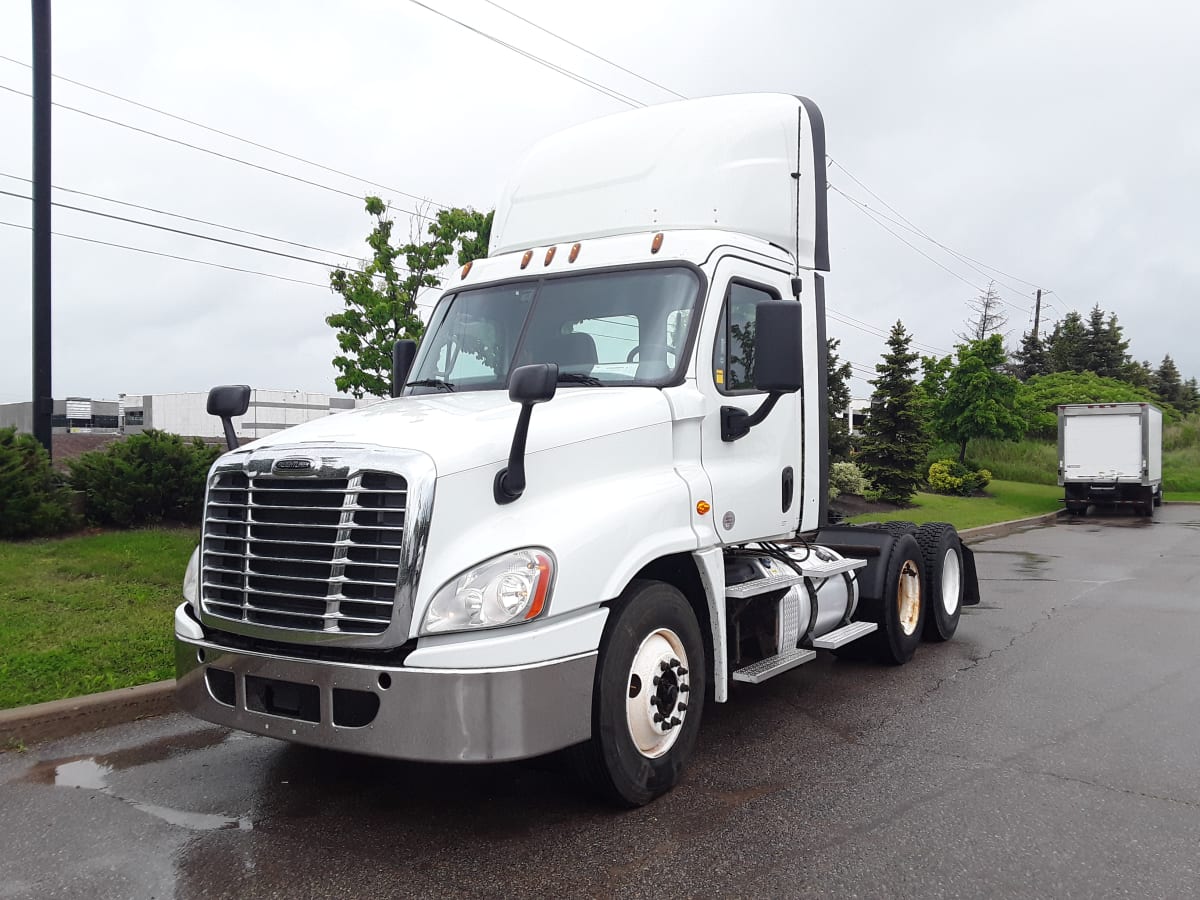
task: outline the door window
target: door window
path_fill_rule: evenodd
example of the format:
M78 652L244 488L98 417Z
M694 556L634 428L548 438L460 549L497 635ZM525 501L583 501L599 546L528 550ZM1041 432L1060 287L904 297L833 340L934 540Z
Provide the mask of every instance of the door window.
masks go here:
M754 351L756 307L759 302L780 298L774 291L734 280L727 290L714 348L713 378L721 393L742 393L754 390Z

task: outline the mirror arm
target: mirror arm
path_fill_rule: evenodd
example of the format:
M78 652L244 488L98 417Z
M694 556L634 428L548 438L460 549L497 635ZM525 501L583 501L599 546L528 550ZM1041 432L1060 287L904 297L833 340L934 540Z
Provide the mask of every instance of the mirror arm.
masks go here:
M723 442L733 442L747 435L752 428L763 422L773 409L783 392L773 391L753 414L747 412L739 407L731 406L721 406L721 437Z
M510 451L508 466L498 471L493 482L495 503L503 505L517 500L523 493L526 487L525 458L526 445L532 409L535 404L527 402L522 404Z

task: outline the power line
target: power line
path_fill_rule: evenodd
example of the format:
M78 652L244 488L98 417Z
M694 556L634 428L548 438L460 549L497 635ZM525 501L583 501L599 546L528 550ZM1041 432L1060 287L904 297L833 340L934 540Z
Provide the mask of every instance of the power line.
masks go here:
M888 330L841 312L834 310L827 306L826 311L827 316L832 318L836 321L878 337L886 339L891 334ZM914 340L911 343L917 348L944 355L949 355L950 351Z
M447 208L446 206L426 198L317 162L200 122L120 95L59 74L52 74L53 78L102 95L242 143L335 174L421 202L428 202L440 208ZM33 68L30 64L0 53L0 59L27 68Z
M954 250L938 241L921 229L872 190L841 164L827 154L827 159L841 170L865 191L877 200L906 223L913 232L921 236L945 250L949 253L962 259L975 263L1001 275L1026 284L1035 289L1042 286L1037 283L1031 282Z
M440 11L418 0L409 0L409 2L499 45L609 97L632 107L639 108L647 105L637 100L549 61L498 38L465 22Z
M872 207L842 190L831 183L827 183L828 187L839 194L848 201L871 213L931 242L946 252L958 261L992 281L999 284L1017 296L1024 297L1024 292L998 278L983 268L972 263L952 249L917 229Z
M636 78L643 82L672 95L679 99L688 99L687 96L646 77L580 45L553 31L491 0L483 0L489 5L586 54Z
M360 201L364 198L357 194L269 167L143 128L55 101L52 105L84 116L194 150L327 191ZM14 94L29 98L33 97L29 93L0 84L0 88ZM412 216L419 216L415 211L399 207L394 207L400 211Z
M329 285L286 276L222 264L153 250L55 231L54 236L137 252L165 258L198 264L300 284L319 287L329 290ZM32 226L4 221L0 221L0 225L32 231Z

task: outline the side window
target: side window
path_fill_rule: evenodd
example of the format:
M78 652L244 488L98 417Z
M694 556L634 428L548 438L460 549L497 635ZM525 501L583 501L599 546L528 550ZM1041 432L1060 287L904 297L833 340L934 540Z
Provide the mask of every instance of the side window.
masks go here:
M724 393L734 393L754 390L754 352L756 307L759 302L779 298L776 294L765 289L733 281L727 291L714 348L713 373L715 384Z

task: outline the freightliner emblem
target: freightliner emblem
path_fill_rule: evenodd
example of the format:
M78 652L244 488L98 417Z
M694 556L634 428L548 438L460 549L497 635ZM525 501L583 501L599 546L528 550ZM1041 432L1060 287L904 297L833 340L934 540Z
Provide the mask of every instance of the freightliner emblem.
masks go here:
M275 461L273 468L276 473L297 474L303 474L309 472L314 468L314 464L312 460L304 458L286 458Z

